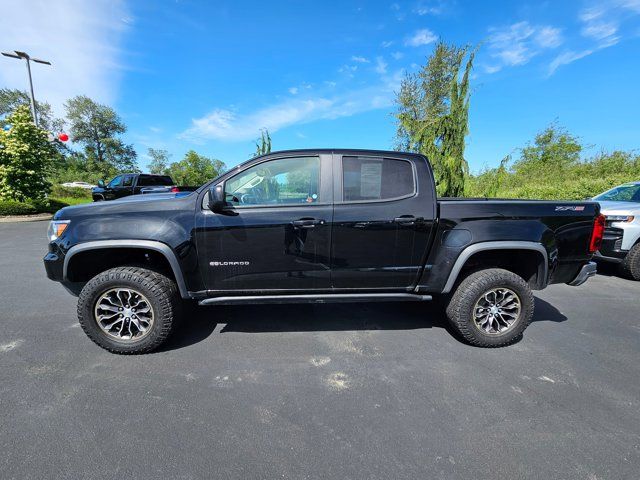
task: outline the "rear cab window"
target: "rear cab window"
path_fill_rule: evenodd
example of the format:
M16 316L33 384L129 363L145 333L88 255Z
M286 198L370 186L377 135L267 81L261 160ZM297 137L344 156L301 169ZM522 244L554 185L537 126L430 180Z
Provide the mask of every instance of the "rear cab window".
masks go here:
M416 183L413 165L410 161L391 158L359 156L342 156L342 168L343 202L387 201L409 197L414 195L416 191Z

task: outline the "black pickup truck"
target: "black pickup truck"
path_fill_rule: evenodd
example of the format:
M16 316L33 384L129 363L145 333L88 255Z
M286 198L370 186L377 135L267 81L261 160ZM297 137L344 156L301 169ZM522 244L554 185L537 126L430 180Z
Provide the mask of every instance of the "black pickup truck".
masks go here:
M113 200L133 195L142 194L163 193L170 192L174 194L195 191L196 187L178 187L170 176L139 173L128 173L119 175L114 178L107 184L102 181L99 182L98 186L92 189L92 197L94 202Z
M48 277L61 283L78 297L79 322L89 337L100 346L115 353L144 353L159 347L173 331L185 300L205 305L257 303L383 301L427 301L437 298L445 303L448 320L467 342L482 347L505 346L519 339L532 318L534 306L532 291L554 283L581 284L596 272L592 256L602 240L604 222L596 202L437 199L431 166L424 156L408 153L338 149L276 152L247 161L182 199L164 195L141 195L113 202L68 207L57 212L50 225L48 252L44 259Z

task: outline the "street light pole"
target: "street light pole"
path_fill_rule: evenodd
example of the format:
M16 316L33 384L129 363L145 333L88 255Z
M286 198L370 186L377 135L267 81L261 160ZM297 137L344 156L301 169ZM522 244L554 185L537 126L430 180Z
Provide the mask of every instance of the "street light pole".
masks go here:
M31 61L48 65L52 64L48 61L42 60L30 57L27 53L19 51L14 51L15 54L3 52L2 53L3 56L19 59L24 59L26 63L28 75L30 91L30 97L31 111L33 119L35 125L38 126L37 112L36 107L33 84L31 71L30 64Z

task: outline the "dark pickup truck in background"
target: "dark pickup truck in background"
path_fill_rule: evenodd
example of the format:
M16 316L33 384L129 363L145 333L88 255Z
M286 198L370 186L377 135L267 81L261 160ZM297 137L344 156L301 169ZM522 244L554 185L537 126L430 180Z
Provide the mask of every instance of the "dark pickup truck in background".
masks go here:
M394 152L353 150L299 150L273 153L250 160L182 198L165 198L161 195L138 196L124 201L68 207L56 213L49 230L49 253L43 258L48 276L79 296L78 312L81 325L93 342L115 353L143 353L155 349L167 339L179 319L184 300L205 305L256 303L379 301L427 301L438 297L446 306L447 319L467 342L482 347L505 346L519 339L532 318L534 306L532 291L556 283L579 285L596 273L592 255L599 248L605 224L596 202L437 199L431 166L423 155Z
M127 196L140 194L163 193L181 193L194 191L198 187L177 186L171 177L167 175L159 175L136 173L120 174L114 178L106 185L100 180L98 186L92 189L92 197L94 202L119 199Z

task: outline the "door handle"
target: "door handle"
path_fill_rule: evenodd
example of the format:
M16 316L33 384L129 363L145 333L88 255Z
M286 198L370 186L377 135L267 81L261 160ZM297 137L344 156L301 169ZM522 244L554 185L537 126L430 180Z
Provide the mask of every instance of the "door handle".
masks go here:
M422 218L418 218L414 216L410 215L404 215L394 218L394 223L396 223L404 225L414 225L415 223L423 220Z
M317 225L322 225L326 222L321 219L307 218L302 218L304 219L299 219L291 222L294 228L313 228Z

